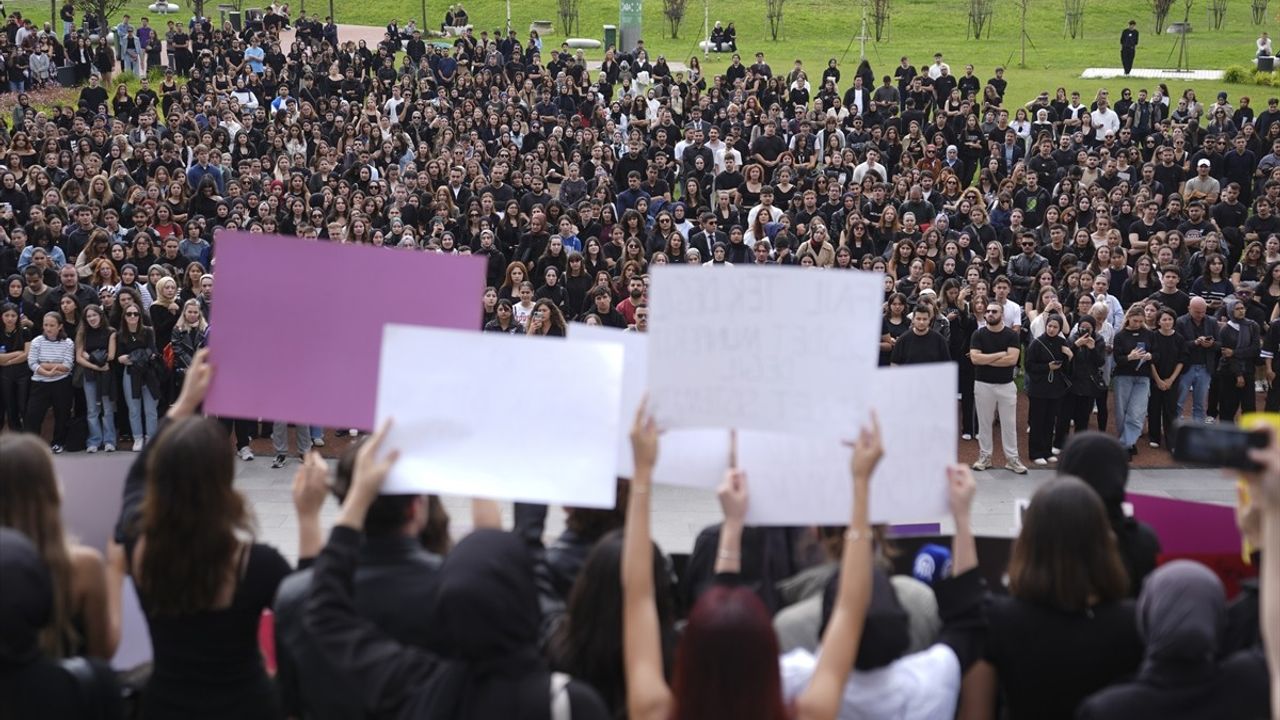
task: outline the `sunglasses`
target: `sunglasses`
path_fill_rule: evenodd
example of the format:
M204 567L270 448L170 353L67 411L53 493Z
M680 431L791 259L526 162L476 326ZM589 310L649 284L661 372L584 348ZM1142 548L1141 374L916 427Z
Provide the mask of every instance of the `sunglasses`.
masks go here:
M124 317L139 317L141 313L135 312L126 312Z

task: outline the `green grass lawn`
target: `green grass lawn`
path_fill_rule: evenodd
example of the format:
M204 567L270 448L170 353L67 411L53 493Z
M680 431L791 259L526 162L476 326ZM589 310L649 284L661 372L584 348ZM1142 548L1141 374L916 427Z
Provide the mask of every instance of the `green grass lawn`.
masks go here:
M981 79L989 78L995 65L1008 65L1009 99L1023 104L1041 90L1064 86L1090 97L1098 87L1152 87L1152 80L1083 80L1079 76L1084 67L1119 67L1118 35L1130 18L1137 20L1142 37L1137 56L1138 67L1168 67L1174 36L1156 34L1148 4L1136 1L1092 0L1086 4L1083 39L1065 36L1062 3L1032 0L1026 29L1034 47L1027 47L1027 68L1019 68L1019 22L1015 3L996 3L990 38L966 39L968 3L960 0L893 0L887 41L867 44L867 54L877 75L891 72L901 55L908 55L914 64L929 63L933 52L942 51L958 75L965 62L973 62ZM841 58L848 79L860 58L857 41L845 57L850 40L859 33L862 5L831 0L785 0L782 36L775 42L769 38L764 1L732 2L710 0L710 19L737 23L739 44L749 65L751 52L762 50L776 73L789 68L794 59L802 59L812 78L819 76L829 57ZM1258 32L1275 30L1280 1L1274 2L1261 26L1253 25L1248 1L1231 0L1223 30L1210 31L1206 0L1195 0L1190 19L1195 29L1188 44L1192 68L1213 69L1249 64ZM661 1L647 0L644 10L646 45L673 60L687 60L701 37L703 4L690 1L678 39L670 39ZM335 0L335 16L339 23L382 25L392 18L421 20L421 3L416 0ZM519 0L511 3L513 25L524 39L531 19L547 19L557 24L554 44L564 37L557 18L558 0ZM1218 89L1230 91L1232 103L1239 94L1251 95L1257 107L1261 97L1280 94L1280 89L1222 82L1168 82L1175 93L1192 86L1202 101L1211 102ZM600 38L602 25L618 23L618 6L614 0L581 2L579 35ZM470 0L464 3L477 29L501 27L505 17L505 0ZM49 18L50 7L46 1L11 0L6 5L40 22ZM439 25L447 4L428 3L428 26ZM136 17L146 13L146 0L131 0L126 9ZM728 64L728 56L714 56L705 67L716 72ZM308 0L306 10L328 14L328 2ZM1181 5L1175 5L1169 20L1182 20ZM216 0L206 5L216 18ZM292 0L291 5L296 14L301 2Z

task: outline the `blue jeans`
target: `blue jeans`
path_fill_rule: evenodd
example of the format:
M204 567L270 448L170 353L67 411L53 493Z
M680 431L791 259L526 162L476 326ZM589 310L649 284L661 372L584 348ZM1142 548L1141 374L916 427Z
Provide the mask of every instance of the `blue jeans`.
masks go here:
M157 401L148 388L144 386L141 390L141 398L134 397L132 389L132 379L130 374L127 370L123 375L123 390L127 406L132 436L136 439L154 435L158 425L157 412ZM145 426L142 422L145 416Z
M88 414L88 434L87 447L96 448L104 444L115 445L117 441L115 422L115 408L113 398L107 395L100 395L98 390L96 381L86 377L83 388L85 395Z
M311 430L310 435L313 441L316 440L323 439L324 434L325 430L323 426L311 426Z
M1211 375L1207 366L1197 364L1187 366L1180 377L1177 392L1177 416L1181 418L1186 396L1190 390L1192 394L1192 418L1194 422L1203 423L1206 418L1206 411Z
M1127 448L1134 446L1142 430L1146 415L1150 392L1150 376L1117 375L1113 377L1115 402L1117 417L1116 422L1121 443Z

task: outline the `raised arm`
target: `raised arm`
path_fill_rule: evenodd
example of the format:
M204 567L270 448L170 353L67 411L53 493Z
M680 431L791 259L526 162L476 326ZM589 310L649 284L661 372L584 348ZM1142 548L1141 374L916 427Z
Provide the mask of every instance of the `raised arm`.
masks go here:
M870 478L883 453L879 423L873 413L870 425L862 429L853 447L852 469L854 497L851 522L845 536L836 603L822 641L822 652L810 684L797 701L797 719L802 720L833 720L837 715L844 686L852 669L870 601L872 582L872 550L868 503Z
M1262 523L1263 545L1261 549L1260 614L1265 653L1270 676L1272 718L1280 717L1280 442L1274 430L1269 430L1270 442L1265 450L1250 450L1251 457L1263 467L1262 472L1248 476L1252 491L1262 504L1263 512Z
M655 601L650 524L650 497L652 473L658 450L658 432L654 420L647 412L647 404L643 402L638 410L631 434L635 470L631 483L624 535L622 570L624 629L623 644L628 716L633 720L667 720L674 702L663 673L659 620Z
M307 453L303 465L297 472L293 481L292 496L298 520L299 539L298 552L299 564L314 559L323 548L324 542L320 519L320 512L328 492L328 467L317 451L312 450Z

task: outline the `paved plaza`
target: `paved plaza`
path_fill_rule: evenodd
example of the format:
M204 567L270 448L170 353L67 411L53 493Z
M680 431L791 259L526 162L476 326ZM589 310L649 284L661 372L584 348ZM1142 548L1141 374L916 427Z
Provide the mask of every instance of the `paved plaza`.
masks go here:
M238 462L236 485L250 501L258 522L260 540L273 545L292 561L297 559L297 524L291 498L291 481L299 465L294 459L283 469L271 469L269 457L260 456L252 462ZM701 529L720 520L720 511L714 493L706 490L660 486L653 491L653 533L656 542L667 552L688 553ZM1032 470L1024 477L1002 470L977 473L978 491L974 509L975 530L979 535L1012 536L1015 500L1030 497L1040 484L1053 476L1053 470ZM1129 489L1134 492L1173 498L1230 505L1235 503L1236 492L1233 480L1218 470L1164 469L1136 469L1131 472ZM471 526L469 501L465 498L446 497L444 502L452 519L451 527L455 538L463 536ZM547 538L553 538L563 530L563 512L553 507L548 516ZM337 503L330 499L322 515L326 528L331 525L337 514ZM506 527L511 527L511 503L502 503ZM944 532L949 531L949 524L944 522Z

